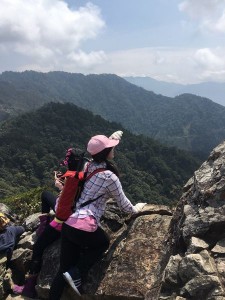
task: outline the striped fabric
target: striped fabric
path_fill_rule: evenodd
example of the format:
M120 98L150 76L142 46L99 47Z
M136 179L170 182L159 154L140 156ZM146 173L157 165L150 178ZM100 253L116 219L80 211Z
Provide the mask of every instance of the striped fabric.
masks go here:
M100 225L100 219L103 214L105 210L106 201L110 198L114 198L121 210L130 213L135 213L136 210L124 193L119 179L112 171L106 170L107 171L100 172L92 176L91 179L86 182L82 193L80 198L77 203L77 208L75 213L73 213L71 217L78 218L84 218L91 215L94 216L97 221L98 225ZM92 161L88 167L88 174L99 168L107 168L105 163L98 164ZM80 209L81 204L89 200L96 198L101 195L102 195L99 199L92 203Z

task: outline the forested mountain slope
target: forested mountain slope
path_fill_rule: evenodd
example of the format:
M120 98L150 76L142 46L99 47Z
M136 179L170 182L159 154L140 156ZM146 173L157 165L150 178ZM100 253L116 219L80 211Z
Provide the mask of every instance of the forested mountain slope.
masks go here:
M87 143L91 136L98 134L110 135L115 131L121 129L125 131L121 142L116 149L116 162L121 172L121 179L128 197L134 202L142 201L150 203L166 203L168 204L177 200L180 194L181 187L188 180L200 163L192 158L190 154L172 147L162 146L157 142L147 137L141 136L137 136L125 130L119 124L107 122L99 116L94 116L91 112L79 108L72 104L49 103L36 111L27 113L9 120L2 122L0 129L0 170L1 174L0 183L0 197L12 195L33 188L44 185L53 186L53 171L57 169L60 161L64 158L65 150L71 146L85 149Z
M215 103L208 99L195 96L190 94L186 94L173 98L165 97L161 95L157 95L127 82L127 81L115 75L90 75L74 74L61 72L39 73L31 71L22 73L4 72L0 77L0 103L2 107L2 113L6 112L4 107L8 105L10 110L25 110L39 107L43 104L51 101L56 102L71 102L94 113L100 115L107 120L121 123L127 129L134 133L143 134L175 146L195 152L203 153L202 158L203 160L213 148L225 138L225 107ZM6 90L2 94L2 89Z

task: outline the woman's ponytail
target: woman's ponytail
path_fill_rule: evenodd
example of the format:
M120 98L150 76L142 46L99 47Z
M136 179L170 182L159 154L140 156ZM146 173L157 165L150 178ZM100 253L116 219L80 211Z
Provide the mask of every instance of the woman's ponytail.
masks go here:
M92 155L93 160L97 163L105 162L107 170L108 170L112 171L115 175L119 177L119 173L118 169L114 163L108 160L107 159L108 155L112 149L112 147L108 148L106 148L100 152L94 155Z

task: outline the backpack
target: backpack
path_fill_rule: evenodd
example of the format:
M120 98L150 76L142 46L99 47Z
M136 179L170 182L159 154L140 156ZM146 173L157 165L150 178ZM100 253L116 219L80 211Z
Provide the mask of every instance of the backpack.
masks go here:
M0 212L0 232L5 230L6 226L10 223L10 220L4 213Z
M55 215L57 219L63 221L67 220L70 215L72 214L77 201L79 198L84 186L84 183L88 180L94 175L99 172L106 171L103 168L97 169L93 172L87 176L87 172L85 172L79 168L75 171L68 171L61 177L66 178L64 186L62 191L59 197ZM83 161L85 158L84 156L82 156L81 155L79 165L82 169L84 165ZM91 202L97 200L100 196L99 197L92 200L90 200L83 204L82 207L86 205L91 201Z

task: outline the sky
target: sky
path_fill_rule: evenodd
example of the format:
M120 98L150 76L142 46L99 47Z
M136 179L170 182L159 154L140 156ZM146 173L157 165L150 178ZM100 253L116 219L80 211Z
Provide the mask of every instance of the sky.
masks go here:
M189 84L212 81L219 82L225 82L225 0L95 0L91 1L79 0L0 0L0 72L32 70L43 72L56 71L89 74L97 74L108 73L120 76L147 76L158 80L185 84Z

